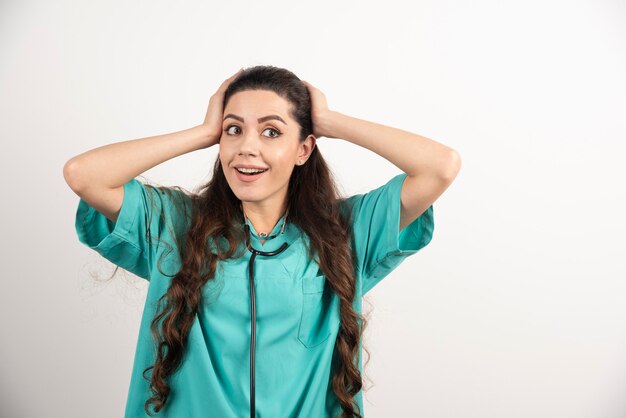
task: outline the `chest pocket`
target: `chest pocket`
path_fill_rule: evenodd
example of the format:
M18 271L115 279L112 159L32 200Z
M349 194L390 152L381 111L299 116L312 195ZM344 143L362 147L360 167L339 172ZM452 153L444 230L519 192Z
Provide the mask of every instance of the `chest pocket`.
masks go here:
M330 335L334 333L338 330L340 321L339 314L339 299L326 283L326 278L322 275L311 277L304 277L302 280L302 310L300 323L298 331L298 339L305 347L310 348L320 345L329 339Z

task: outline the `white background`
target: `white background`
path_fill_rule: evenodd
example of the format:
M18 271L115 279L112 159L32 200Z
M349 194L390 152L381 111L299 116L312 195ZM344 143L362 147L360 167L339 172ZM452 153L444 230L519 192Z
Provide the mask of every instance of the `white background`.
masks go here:
M331 110L414 132L456 149L463 159L461 173L435 204L435 234L431 243L396 269L367 296L373 309L365 343L373 356L366 368L365 412L367 417L472 418L618 418L626 416L626 192L626 1L356 1L171 2L167 1L4 1L0 3L0 113L3 243L0 288L0 416L5 417L122 417L147 283L127 272L105 283L114 266L78 242L73 225L78 198L63 181L62 166L72 156L108 143L183 130L202 123L209 99L223 80L240 68L264 63L287 68L325 92ZM322 138L317 143L347 195L364 192L384 184L401 170L376 154L342 140ZM173 159L145 173L150 181L192 189L207 179L218 151L215 147Z

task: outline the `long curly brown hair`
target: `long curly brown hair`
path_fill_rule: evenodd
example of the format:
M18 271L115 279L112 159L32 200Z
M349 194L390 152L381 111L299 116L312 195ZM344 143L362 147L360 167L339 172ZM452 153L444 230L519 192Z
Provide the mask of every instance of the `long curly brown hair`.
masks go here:
M176 371L182 362L187 338L202 300L202 288L214 275L218 261L242 256L240 243L246 241L241 228L236 227L244 221L240 200L235 196L227 182L218 156L214 165L212 178L195 193L189 194L190 212L185 208L189 226L180 238L173 234L180 256L182 267L172 278L168 291L159 299L160 311L151 322L151 331L156 343L156 363L144 370L143 377L150 382L151 397L145 402L144 409L151 416L150 405L156 413L164 408L170 392L168 377ZM341 323L335 345L336 360L332 365L332 387L343 411L341 418L363 417L354 398L363 387L359 366L359 347L368 319L352 308L356 292L356 284L351 243L352 230L348 212L340 210L341 197L326 162L315 146L305 165L295 165L289 182L287 200L290 220L309 236L308 254L312 258L317 255L319 266L333 291L339 298ZM306 87L297 76L288 70L272 66L256 66L245 70L229 86L224 95L224 109L233 93L248 90L271 90L291 103L291 115L300 125L300 142L313 132L310 95ZM175 196L172 188L157 186L160 192ZM228 247L222 244L211 246L212 250L207 250L207 243L228 242ZM145 376L152 369L151 377Z

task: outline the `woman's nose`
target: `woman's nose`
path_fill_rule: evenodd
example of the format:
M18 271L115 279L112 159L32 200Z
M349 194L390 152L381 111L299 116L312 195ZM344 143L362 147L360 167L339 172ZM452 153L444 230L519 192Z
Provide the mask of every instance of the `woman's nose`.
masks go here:
M256 132L257 131L249 130L242 136L242 141L240 141L240 153L249 153L254 154L258 152L260 141Z

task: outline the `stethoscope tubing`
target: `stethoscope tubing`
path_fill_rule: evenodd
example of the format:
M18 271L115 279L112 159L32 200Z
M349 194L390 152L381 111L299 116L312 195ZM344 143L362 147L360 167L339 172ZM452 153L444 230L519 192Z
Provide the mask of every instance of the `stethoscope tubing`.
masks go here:
M254 262L257 255L272 257L281 253L290 245L286 241L276 250L267 252L254 249L250 244L249 235L248 235L246 244L248 249L252 254L249 262L248 275L249 279L250 295L251 317L251 329L250 352L250 417L255 418L255 359L256 337L256 311L254 277ZM246 229L249 234L249 228L246 224Z

